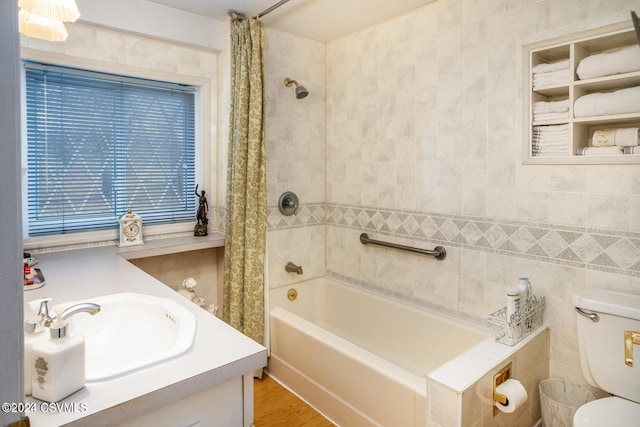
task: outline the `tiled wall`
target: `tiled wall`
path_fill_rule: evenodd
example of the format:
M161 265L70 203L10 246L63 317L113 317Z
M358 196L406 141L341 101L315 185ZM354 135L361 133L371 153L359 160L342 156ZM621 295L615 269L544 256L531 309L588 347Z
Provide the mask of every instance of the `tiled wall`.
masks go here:
M533 426L541 417L539 383L548 377L548 333L542 333L536 337L513 355L495 368L463 392L462 399L462 426L484 427L495 426ZM519 380L527 391L528 397L527 402L512 413L498 413L493 416L493 404L486 398L493 389L493 376L508 363L512 363L512 378Z
M98 27L83 23L74 23L70 29L68 39L63 43L46 41L29 37L21 36L21 47L43 52L51 52L84 59L90 64L116 64L141 69L151 70L182 75L198 76L211 78L214 82L211 86L211 93L203 95L216 99L217 53L193 48L178 44ZM214 131L217 115L217 111L214 105L211 110L211 121Z
M462 426L466 427L533 426L541 417L540 398L538 384L548 376L548 335L547 331L543 331L497 365L489 372L474 383L467 387L461 392L455 391L432 379L428 379L429 401L429 426ZM527 401L511 413L498 412L494 417L493 410L493 376L511 362L511 377L521 382L528 395Z
M325 178L325 44L272 29L266 27L264 59L265 94L268 218L268 284L274 287L325 275ZM276 207L280 196L284 191L294 191L300 200L300 210L296 216L283 216ZM294 79L309 90L309 95L303 99L296 99L294 89L285 86L283 80L288 77ZM285 272L284 267L288 260L302 266L304 272L302 276Z
M602 287L640 294L640 167L625 165L522 165L520 128L521 94L521 44L628 19L630 8L638 8L637 0L586 1L546 0L439 0L412 12L326 45L326 62L323 66L323 44L267 29L266 36L267 116L269 208L269 282L272 287L301 279L283 272L283 263L289 260L303 264L311 261L313 275L325 274L321 251L315 244L322 241L325 232L318 217L323 209L326 216L326 273L358 283L421 306L433 307L460 317L482 319L505 303L505 289L523 275L531 278L535 292L546 296L546 321L550 327L550 375L584 383L579 366L572 294L585 288ZM446 261L360 244L357 236L364 230L374 237L429 249L439 243L447 248ZM299 192L305 217L284 219L274 206L283 190ZM306 77L307 73L326 73L326 200L322 165L316 161L324 156L323 132L324 106L311 107L304 103L313 99L324 76ZM308 98L299 102L281 82L287 76L298 80L312 91Z
M522 276L530 276L535 292L547 296L546 320L551 328L551 375L581 382L572 295L583 288L606 287L640 294L640 167L625 165L601 166L521 165L519 116L521 109L521 43L629 19L629 8L638 6L637 2L623 0L570 2L562 0L526 1L440 0L405 15L328 44L327 55L327 272L372 284L377 288L420 305L436 305L454 314L482 319L505 303L505 288ZM357 235L365 230L374 238L427 248L441 243L447 250L447 259L440 262L427 257L360 245Z

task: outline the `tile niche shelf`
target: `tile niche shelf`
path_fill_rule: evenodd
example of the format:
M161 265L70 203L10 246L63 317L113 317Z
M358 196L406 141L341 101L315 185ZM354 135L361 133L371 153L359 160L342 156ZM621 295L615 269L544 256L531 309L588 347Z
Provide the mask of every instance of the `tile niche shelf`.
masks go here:
M578 118L574 118L574 103L580 97L590 93L605 92L640 86L640 71L631 72L586 80L579 80L576 70L581 60L591 55L638 43L631 21L627 21L556 38L523 45L523 115L524 119L523 134L523 164L640 164L640 154L598 155L576 155L578 147L589 147L594 131L601 129L632 127L640 127L640 111L624 114ZM569 129L569 147L563 155L549 156L537 156L533 153L534 127L548 125L566 125ZM569 72L571 77L566 84L539 87L533 88L533 67L539 64L556 62L565 59L569 59ZM559 101L568 99L569 111L567 118L547 121L534 121L533 111L534 103L541 101Z

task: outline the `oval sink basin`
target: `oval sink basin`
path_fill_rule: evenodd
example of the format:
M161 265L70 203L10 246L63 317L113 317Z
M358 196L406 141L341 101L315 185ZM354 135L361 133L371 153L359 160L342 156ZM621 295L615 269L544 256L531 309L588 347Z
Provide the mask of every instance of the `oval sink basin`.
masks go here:
M93 316L82 314L75 315L69 318L71 331L85 336L86 368L86 382L98 382L108 380L131 373L176 357L184 353L192 346L195 336L197 322L195 316L187 309L173 301L163 298L134 293L119 293L82 301L95 303L101 306L100 312Z

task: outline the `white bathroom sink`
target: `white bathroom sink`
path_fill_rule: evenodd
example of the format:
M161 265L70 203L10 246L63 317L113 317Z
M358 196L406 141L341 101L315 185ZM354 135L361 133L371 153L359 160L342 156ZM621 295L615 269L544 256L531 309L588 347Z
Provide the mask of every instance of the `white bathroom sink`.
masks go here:
M197 320L191 312L179 304L169 299L134 293L118 293L82 301L100 304L101 310L96 315L80 314L68 318L72 332L84 335L86 344L86 382L96 382L109 380L179 356L191 348L195 337Z

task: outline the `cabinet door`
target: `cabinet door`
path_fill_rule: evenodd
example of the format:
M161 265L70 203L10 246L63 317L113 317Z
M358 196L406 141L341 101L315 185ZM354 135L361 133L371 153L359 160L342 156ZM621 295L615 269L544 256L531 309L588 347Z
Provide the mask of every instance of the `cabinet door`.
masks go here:
M212 388L203 391L179 401L169 403L161 409L156 410L117 425L123 427L174 426L179 427L190 427L194 426L205 427L251 426L253 419L245 421L244 406L243 377L238 377ZM251 405L253 405L253 392L251 391ZM250 382L252 389L254 383Z

